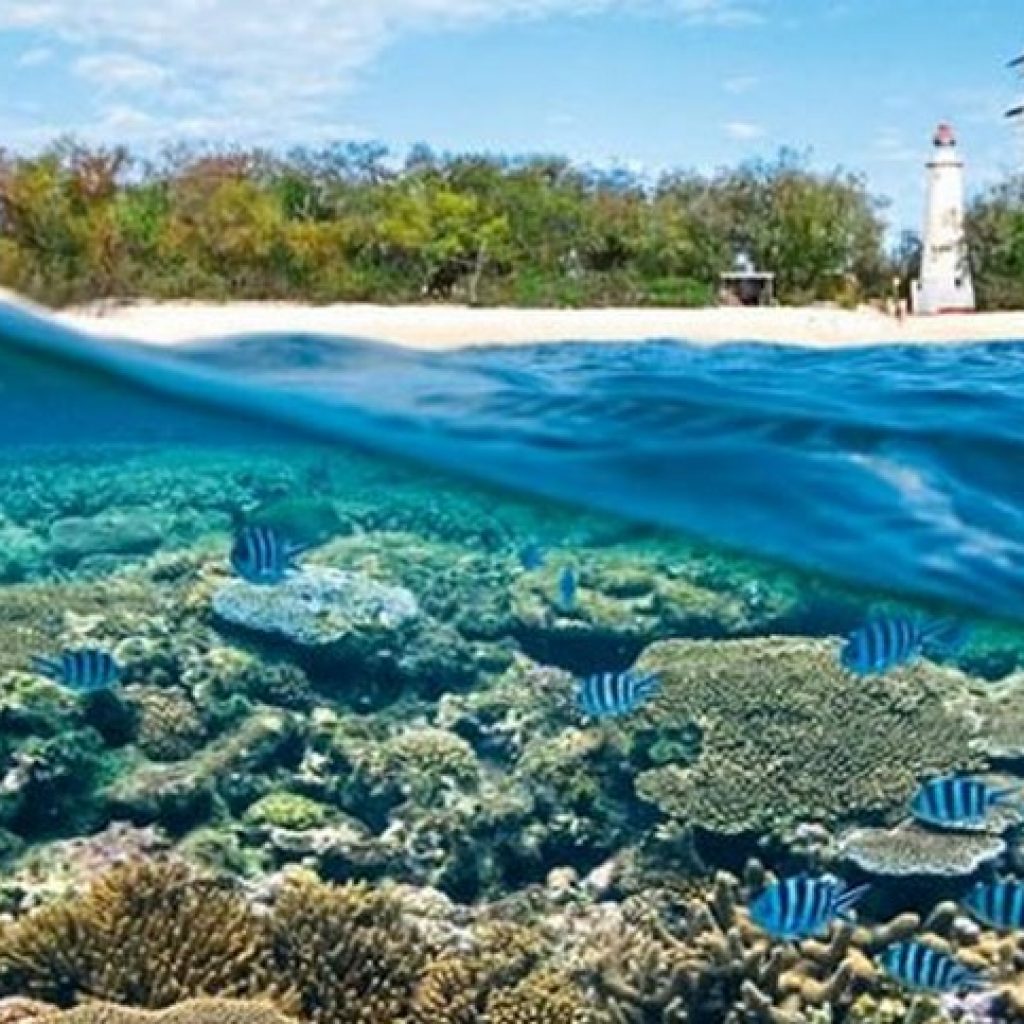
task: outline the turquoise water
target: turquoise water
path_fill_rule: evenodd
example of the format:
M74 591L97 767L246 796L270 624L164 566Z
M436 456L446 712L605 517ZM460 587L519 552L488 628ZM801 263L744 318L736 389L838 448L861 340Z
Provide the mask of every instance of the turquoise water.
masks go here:
M1021 351L1016 345L817 354L793 348L584 345L424 357L357 342L300 337L252 338L161 353L91 342L13 309L0 322L0 991L65 1007L93 1000L157 1010L192 997L273 998L281 1014L305 1022L810 1021L1015 1018L1018 925L998 930L970 907L969 892L1016 872L1022 762ZM802 943L754 909L773 883L801 876L871 887L858 905L859 929L827 916L816 940ZM982 995L914 996L884 954L919 938L978 974ZM978 780L1003 797L973 816L966 795L923 815L921 787L943 777ZM284 559L271 583L248 576L251 538ZM224 1007L198 1006L169 1024L232 1019Z

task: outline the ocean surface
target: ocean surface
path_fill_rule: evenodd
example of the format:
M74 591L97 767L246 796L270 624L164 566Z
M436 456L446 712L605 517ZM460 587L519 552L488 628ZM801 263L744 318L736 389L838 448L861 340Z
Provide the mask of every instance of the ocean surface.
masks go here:
M81 1024L103 1000L97 1020L133 1024L123 1008L160 1011L199 998L153 1024L647 1024L987 1024L1024 1020L1024 342L815 351L754 343L709 347L671 340L484 348L431 356L349 338L265 335L161 349L84 337L19 307L0 308L0 1019L26 1024ZM42 999L48 1016L2 999Z
M676 529L693 538L880 591L951 603L1012 620L1024 615L1024 343L888 346L830 351L762 344L703 346L659 339L624 345L578 343L423 354L353 339L288 336L241 338L162 351L97 343L11 308L0 312L4 365L3 445L133 431L217 440L218 428L195 427L199 411L237 422L273 424L307 436L536 496Z

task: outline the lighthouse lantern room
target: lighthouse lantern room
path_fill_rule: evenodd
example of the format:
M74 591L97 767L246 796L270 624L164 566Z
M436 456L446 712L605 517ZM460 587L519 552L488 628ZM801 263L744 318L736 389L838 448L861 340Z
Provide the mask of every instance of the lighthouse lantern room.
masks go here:
M964 226L964 204L963 161L960 156L954 131L949 124L939 124L933 139L933 154L927 165L927 195L922 249L920 279L912 284L912 310L919 314L972 311L976 306Z

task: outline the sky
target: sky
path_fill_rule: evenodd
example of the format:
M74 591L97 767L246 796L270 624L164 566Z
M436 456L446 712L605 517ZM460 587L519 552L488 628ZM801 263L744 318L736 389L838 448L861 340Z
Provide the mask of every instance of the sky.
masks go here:
M776 153L782 145L807 153L812 167L863 172L872 190L889 199L892 230L919 224L930 136L938 120L950 120L957 130L972 191L1024 166L1024 133L1012 130L1002 115L1023 88L1005 64L1024 49L1024 14L1016 0L0 0L0 147L33 152L60 134L151 150L173 141L254 144L278 147L351 139L378 139L398 153L421 141L440 151L556 153L599 166L620 165L651 175L676 167L705 171Z

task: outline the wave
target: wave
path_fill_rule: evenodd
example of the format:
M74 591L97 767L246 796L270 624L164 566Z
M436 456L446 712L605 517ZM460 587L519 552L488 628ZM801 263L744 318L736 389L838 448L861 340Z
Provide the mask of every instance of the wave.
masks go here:
M875 589L969 607L1006 618L1024 618L1024 342L935 347L919 345L820 350L758 343L708 347L661 339L626 345L578 343L423 354L354 339L274 335L230 339L163 350L91 340L19 306L0 307L0 331L8 388L0 387L5 440L79 441L102 420L108 433L139 422L127 405L132 395L160 395L166 409L186 409L221 424L272 425L442 469L491 484L677 529L708 542ZM12 385L16 360L47 384L54 415L31 418L32 388ZM96 396L71 408L54 393L60 370L97 388Z

